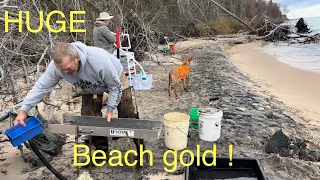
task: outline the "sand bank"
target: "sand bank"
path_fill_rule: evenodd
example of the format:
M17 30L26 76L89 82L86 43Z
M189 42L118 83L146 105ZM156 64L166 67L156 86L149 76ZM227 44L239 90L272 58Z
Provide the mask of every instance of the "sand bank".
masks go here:
M296 68L277 60L273 55L266 54L254 48L262 45L260 44L262 43L256 42L247 44L234 46L228 51L231 60L239 69L243 73L260 84L262 88L268 91L280 101L284 102L287 105L301 111L300 113L308 120L308 123L315 125L320 125L320 115L319 111L320 107L319 100L320 102L320 73L313 72Z

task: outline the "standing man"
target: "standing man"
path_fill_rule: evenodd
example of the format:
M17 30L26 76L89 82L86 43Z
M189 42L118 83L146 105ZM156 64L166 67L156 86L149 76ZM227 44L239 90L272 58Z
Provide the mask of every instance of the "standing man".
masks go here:
M87 46L81 42L76 42L72 43L57 43L51 55L52 60L44 73L35 84L31 91L27 95L22 103L22 107L19 109L18 114L14 122L14 126L19 123L25 127L24 121L27 117L27 113L43 99L44 95L52 90L58 83L62 79L82 89L86 94L82 96L82 104L81 115L98 115L102 116L101 109L103 105L102 102L103 93L107 92L109 96L105 105L107 109L106 115L105 116L107 121L110 122L114 110L120 107L125 111L124 105L130 109L132 109L129 102L132 102L132 96L126 96L122 99L123 87L122 81L120 77L123 73L123 68L120 62L117 58L101 48L91 46ZM93 136L92 141L97 150L105 151L108 155L108 141L107 137L97 136ZM133 110L122 113L125 116L134 116L134 106Z
M110 13L105 12L101 12L99 16L96 20L95 22L95 26L93 30L93 36L94 46L105 49L106 50L110 53L112 54L115 46L114 45L116 41L115 33L111 32L107 26L110 24L110 19L114 18L108 14ZM132 99L131 88L129 87L125 73L120 74L120 79L121 81L123 86L123 90L122 99L126 99L117 107L118 113L118 118L132 118L139 119L138 114L135 113L135 108ZM111 139L115 140L119 138L114 137ZM118 59L118 60L120 64L120 60ZM85 137L84 140L86 139Z
M110 16L109 13L105 12L101 12L96 20L94 24L93 35L94 46L102 48L106 50L110 53L112 54L114 49L114 43L116 42L115 33L112 32L108 27L109 23L110 25L110 21L113 17L114 16Z

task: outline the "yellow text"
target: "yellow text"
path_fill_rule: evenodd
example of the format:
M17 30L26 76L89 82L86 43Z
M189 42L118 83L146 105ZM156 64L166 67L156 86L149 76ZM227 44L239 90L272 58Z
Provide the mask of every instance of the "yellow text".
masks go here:
M89 153L89 148L87 145L81 144L75 144L74 147L74 166L85 166L89 164L91 160L95 166L101 166L105 165L107 157L106 153L105 152L101 150L97 150L93 152L92 157L93 158L90 158ZM121 151L117 150L113 150L109 152L110 159L109 157L108 164L111 166L122 166L124 165L122 161L124 159L124 161L125 165L130 166L136 166L138 161L139 160L134 160L133 162L129 162L129 154L133 154L136 158L138 156L138 152L134 150L129 150L124 154L124 158L123 159ZM153 166L153 153L149 150L143 150L143 145L140 145L140 151L139 149L140 157L140 166L143 166L144 161L143 157L145 157L143 155L147 153L149 156L150 160L149 162L150 166ZM83 163L78 162L78 157L83 157L87 160ZM83 148L86 150L82 153L78 153L78 148ZM97 164L96 160L98 159L102 160L102 162Z
M175 151L171 150L167 150L164 154L163 156L163 160L164 164L168 167L164 167L164 170L167 172L172 172L176 171L178 163L178 156L179 158L179 161L182 166L191 166L193 163L195 159L195 156L193 152L189 150L183 150L180 154L179 156L176 150ZM200 145L198 145L196 146L197 166L200 166L200 159L205 166L216 166L216 144L214 144L212 150L207 150L203 152L202 159L201 160L200 152L201 152ZM209 156L213 157L213 162L207 162L206 160L206 156L209 157L206 155L211 155ZM189 162L185 162L183 158L187 156L191 157ZM169 163L168 159L168 155L174 156L173 157L173 158Z
M47 16L45 20L44 18L43 11L39 11L39 23L37 28L32 30L31 25L31 20L29 19L35 19L31 15L29 11L25 12L26 21L25 23L27 30L28 31L32 33L38 33L43 29L44 23L44 19L47 30L54 33L65 32L66 32L66 22L67 22L65 14L62 12L57 10L53 10L55 11L51 11ZM9 23L17 23L18 25L18 31L22 33L23 27L23 18L22 11L18 11L18 18L16 19L9 19L9 12L5 10L5 32L9 32ZM86 11L70 11L70 19L69 17L70 25L70 32L86 32L86 29L75 29L74 27L76 23L83 23L86 21L82 19L74 19L74 16L78 14L86 14ZM54 21L52 17L54 15L59 15L59 17L63 20L58 20ZM59 27L61 28L56 28Z

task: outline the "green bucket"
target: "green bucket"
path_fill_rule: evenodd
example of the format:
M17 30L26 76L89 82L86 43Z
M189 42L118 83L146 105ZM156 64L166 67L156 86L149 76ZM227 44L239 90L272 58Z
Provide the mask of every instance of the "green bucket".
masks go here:
M167 45L165 46L164 47L164 51L169 51L170 49L171 48Z
M199 118L198 113L198 108L193 108L191 109L190 110L190 123L191 127L195 128L196 130L198 127L198 122Z

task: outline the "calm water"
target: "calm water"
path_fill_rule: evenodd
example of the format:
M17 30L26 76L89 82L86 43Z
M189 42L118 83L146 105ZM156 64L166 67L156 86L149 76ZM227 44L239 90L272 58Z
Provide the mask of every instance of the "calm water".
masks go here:
M279 43L276 45L272 43L271 43L261 48L257 48L260 50L264 52L275 56L280 61L288 64L295 67L299 68L313 71L318 72L320 73L320 43L312 44L290 44L288 47L288 43ZM305 21L306 21L313 32L314 33L320 33L320 17L314 17L310 18L306 18ZM294 24L298 21L294 20L288 23Z

